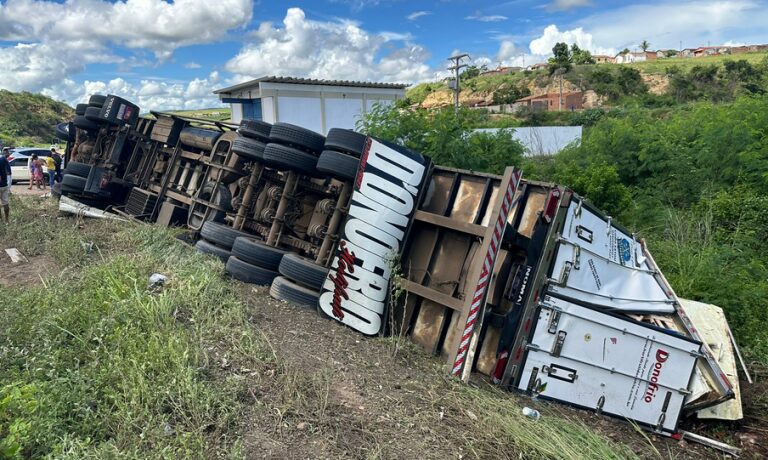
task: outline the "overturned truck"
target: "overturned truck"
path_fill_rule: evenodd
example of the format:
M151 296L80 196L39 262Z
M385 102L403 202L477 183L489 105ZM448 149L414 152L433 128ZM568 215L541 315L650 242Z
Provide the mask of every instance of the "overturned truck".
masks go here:
M733 399L734 389L652 257L644 240L617 224L565 186L526 180L511 166L501 176L454 169L433 164L429 158L405 148L347 130L331 129L327 137L290 124L244 120L239 126L155 112L151 118L138 118L138 108L115 96L94 96L70 126L69 165L61 193L92 203L97 202L137 220L188 227L197 236L196 249L220 258L232 276L245 282L270 286L271 296L307 308L369 336L384 334L405 335L429 352L444 357L451 374L465 381L475 372L501 386L632 421L648 429L675 436L681 416ZM125 107L114 116L110 116L116 103Z

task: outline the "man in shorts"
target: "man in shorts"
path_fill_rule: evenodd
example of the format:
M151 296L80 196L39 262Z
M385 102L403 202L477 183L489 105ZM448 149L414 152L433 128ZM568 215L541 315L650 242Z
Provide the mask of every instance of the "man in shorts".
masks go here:
M11 179L10 174L11 170L9 162L5 154L0 157L0 221L4 220L6 224L9 223L10 203L10 199Z

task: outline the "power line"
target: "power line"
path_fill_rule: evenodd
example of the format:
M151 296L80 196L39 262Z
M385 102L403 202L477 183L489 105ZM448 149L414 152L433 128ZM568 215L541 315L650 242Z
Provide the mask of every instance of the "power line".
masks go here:
M447 59L453 63L453 65L447 69L455 71L454 88L454 100L455 110L458 112L459 105L460 87L459 69L469 66L466 64L461 64L462 59L471 57L468 54L464 53L458 55L452 56Z

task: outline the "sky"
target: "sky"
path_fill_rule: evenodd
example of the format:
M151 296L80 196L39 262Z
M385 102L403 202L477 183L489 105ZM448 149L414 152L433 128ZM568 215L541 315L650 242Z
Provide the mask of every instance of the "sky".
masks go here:
M0 89L39 92L73 105L96 93L117 94L138 104L144 110L191 109L220 106L212 90L268 75L407 83L412 84L446 77L447 58L456 53L469 53L468 65L519 66L545 62L556 42L575 43L595 54L613 54L625 48L636 50L644 39L655 49L693 48L707 45L768 44L768 0L698 1L648 0L641 2L590 0L505 1L465 0L309 0L290 2L255 0L0 0Z

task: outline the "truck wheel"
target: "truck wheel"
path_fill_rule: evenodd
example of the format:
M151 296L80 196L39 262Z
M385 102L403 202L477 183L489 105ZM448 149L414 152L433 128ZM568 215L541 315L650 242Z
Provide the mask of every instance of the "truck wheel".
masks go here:
M51 194L54 198L58 199L61 197L62 193L62 185L60 182L56 182L51 188Z
M301 127L286 123L279 122L272 125L269 138L271 142L276 142L295 147L302 150L319 153L323 150L323 146L325 141L325 137L313 131Z
M227 249L217 246L214 244L204 240L199 240L195 245L196 250L201 253L213 255L217 257L221 260L226 263L229 258L230 258L231 254Z
M284 145L273 143L268 143L264 151L263 158L263 162L267 165L282 171L291 170L308 175L317 175L316 167L318 159L315 155Z
M91 165L83 163L73 161L69 162L64 170L64 176L71 175L87 178L89 176L91 169Z
M106 101L106 96L102 95L95 94L95 95L90 96L88 104L91 107L96 107L101 108L104 104Z
M247 263L271 270L277 271L282 259L288 252L274 247L268 246L261 241L250 237L239 237L235 239L232 249L232 254Z
M85 112L86 108L90 105L86 104L77 104L75 110L75 114L81 116L85 114Z
M327 134L324 146L325 150L334 150L351 154L358 158L362 155L367 140L367 136L348 129L332 128Z
M242 158L253 161L263 161L263 155L266 144L259 140L246 137L241 137L233 141L232 147L232 151Z
M318 304L320 293L311 290L297 284L281 276L277 276L273 281L270 290L270 294L273 298L309 308L315 310Z
M82 193L84 190L87 182L86 178L74 175L69 174L63 176L61 184L62 184L61 189L63 193Z
M269 142L272 124L258 120L243 119L240 124L237 133L244 137L257 140L264 142Z
M85 116L76 116L73 121L73 124L78 128L88 131L99 131L99 125L85 118Z
M86 108L85 112L84 117L88 120L95 123L100 123L104 121L100 117L101 107L91 107L93 106Z
M312 260L299 256L298 254L292 253L285 256L280 263L278 271L285 277L290 279L301 285L313 290L320 291L329 273L329 269L315 264Z
M350 154L338 152L330 150L326 150L319 157L316 168L317 170L330 176L345 181L353 181L357 176L360 160Z
M220 207L227 209L231 208L232 195L229 189L220 183L217 189L214 182L207 182L198 193L198 198L207 201L211 202ZM198 231L206 221L219 222L223 221L226 216L226 211L214 210L204 219L193 212L199 207L204 207L204 204L194 204L189 208L188 225L192 230Z
M247 233L240 231L221 223L211 222L210 221L204 223L201 229L201 237L206 240L228 249L232 248L236 239L242 236L248 236Z
M270 285L275 278L280 275L279 273L260 267L250 264L241 260L235 256L231 256L226 263L226 271L234 278L245 283L259 285Z

